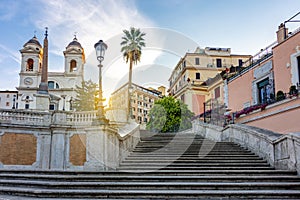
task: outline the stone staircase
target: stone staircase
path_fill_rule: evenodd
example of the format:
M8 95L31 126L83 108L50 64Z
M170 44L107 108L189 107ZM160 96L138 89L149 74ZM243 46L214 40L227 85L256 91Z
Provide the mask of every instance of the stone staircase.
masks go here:
M152 135L146 132L141 132L141 141L129 156L125 159L117 170L100 172L74 171L62 171L0 170L0 194L20 196L20 199L33 198L61 198L96 199L100 198L125 199L239 199L300 199L300 178L295 171L276 170L265 161L246 149L230 142L214 142L203 138L190 132L174 134L169 133Z

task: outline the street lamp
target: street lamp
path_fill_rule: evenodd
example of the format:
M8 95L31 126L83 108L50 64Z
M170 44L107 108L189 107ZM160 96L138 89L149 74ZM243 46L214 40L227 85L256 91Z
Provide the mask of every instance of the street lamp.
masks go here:
M96 53L97 60L99 61L99 66L98 64L99 70L99 99L97 107L97 118L93 121L93 125L104 125L108 123L108 121L105 116L103 102L106 99L103 99L102 92L102 64L101 64L104 59L105 52L107 48L107 45L101 40L99 40L94 46Z

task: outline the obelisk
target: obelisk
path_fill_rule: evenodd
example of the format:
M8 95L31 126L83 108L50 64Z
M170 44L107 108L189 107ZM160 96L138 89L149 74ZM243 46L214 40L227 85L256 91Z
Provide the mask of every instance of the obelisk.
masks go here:
M36 95L36 109L38 110L49 111L50 100L50 96L48 92L48 37L48 29L46 26L45 35L43 46L43 56L41 74L41 81Z

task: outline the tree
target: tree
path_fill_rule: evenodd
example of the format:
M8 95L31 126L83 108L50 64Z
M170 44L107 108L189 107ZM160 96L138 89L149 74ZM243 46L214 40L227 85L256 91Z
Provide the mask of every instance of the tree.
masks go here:
M131 107L130 94L130 90L132 83L132 70L133 64L138 64L136 63L140 61L142 47L145 47L144 37L146 34L141 32L140 29L137 29L131 26L130 30L123 30L124 34L125 34L122 38L122 42L119 44L122 46L121 51L126 62L127 64L129 61L129 71L128 92L128 119L132 118L131 117L130 111Z
M92 111L96 109L97 107L98 98L97 95L98 95L97 90L97 84L92 82L93 81L90 80L86 81L82 81L81 86L77 86L76 84L76 88L75 90L77 94L76 93L76 98L74 104L74 109L76 109L76 111Z
M191 118L195 115L188 108L186 104L184 104L180 101L175 99L174 97L168 96L156 101L155 102L153 107L150 111L149 113L150 119L148 123L147 124L147 130L163 132L175 132L188 129L192 127Z

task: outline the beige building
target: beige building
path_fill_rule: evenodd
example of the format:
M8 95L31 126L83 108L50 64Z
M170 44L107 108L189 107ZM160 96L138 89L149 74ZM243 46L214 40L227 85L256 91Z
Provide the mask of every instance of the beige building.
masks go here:
M165 94L165 88L164 86L160 86L157 90L152 88L146 88L133 83L132 86L133 87L131 101L131 106L132 118L134 118L137 123L144 125L149 121L149 115L148 117L149 112L153 105L155 100L162 98ZM128 83L126 83L126 84L122 86L114 92L111 95L109 103L109 109L107 110L121 110L125 112L127 112L128 104Z
M207 80L215 77L215 76L223 71L230 70L235 67L242 67L244 61L248 60L252 56L248 55L239 55L231 54L231 48L216 48L206 47L204 50L198 47L194 53L186 53L184 57L180 59L173 71L169 79L170 87L168 91L171 95L178 99L181 99L186 105L187 103L189 109L197 115L204 111L203 104L206 101L212 98L219 98L222 94L222 88L218 86L210 87L209 88L204 84Z

